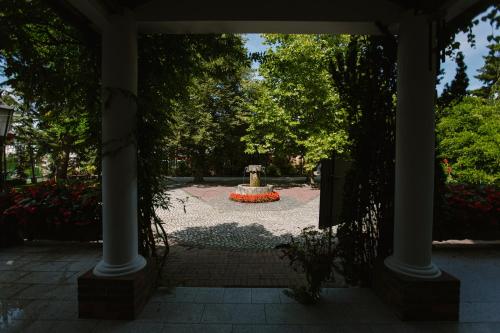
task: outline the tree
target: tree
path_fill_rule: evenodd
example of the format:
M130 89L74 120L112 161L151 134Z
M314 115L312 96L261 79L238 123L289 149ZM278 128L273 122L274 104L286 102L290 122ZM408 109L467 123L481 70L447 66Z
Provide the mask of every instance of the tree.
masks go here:
M484 98L493 98L498 99L500 95L500 36L496 36L490 40L493 42L489 45L488 44L489 52L484 58L485 64L478 70L479 74L475 77L483 82L483 86L473 92L477 95Z
M328 70L330 56L335 49L344 47L346 36L308 35L264 35L269 48L262 57L260 69L260 73L264 78L257 101L250 107L248 115L249 127L243 139L247 146L247 153L269 154L275 157L298 155L305 157L305 166L310 175L321 158L329 157L333 151L343 152L347 142L347 135L345 129L346 112L340 107L339 100Z
M455 58L456 66L457 64L456 73L454 78L450 84L445 85L442 93L438 100L438 105L441 109L446 107L454 103L458 103L466 96L469 83L469 80L466 72L467 68L464 61L464 56L462 52L458 52Z
M484 58L485 64L477 71L479 72L476 78L483 82L483 86L475 91L474 92L478 97L498 99L500 98L500 35L494 33L500 28L500 4L492 8L489 13L482 17L483 22L489 20L493 31L487 38L490 43L488 46L489 52Z
M462 102L451 106L446 109L444 115L437 124L437 154L442 159L447 159L452 171L451 175L454 182L480 184L497 184L500 180L500 113L496 104L492 101L477 97L466 97Z
M54 175L58 178L63 179L67 178L70 159L70 154L75 154L78 161L84 163L91 159L94 163L99 141L100 123L100 101L98 54L97 40L89 41L85 34L64 22L43 1L19 1L15 3L8 1L1 1L2 5L0 32L0 58L4 66L4 72L8 79L5 83L14 89L15 93L22 101L24 126L17 126L18 133L30 134L30 125L39 129L37 135L21 135L19 139L25 138L24 144L34 148L42 154L48 154L53 162Z
M171 131L174 135L174 139L168 144L175 155L185 156L190 160L195 181L202 181L205 174L210 170L214 173L226 171L230 173L238 166L241 171L241 164L237 162L243 153L243 146L240 142L240 138L243 133L245 125L241 118L241 113L245 106L244 98L243 81L248 74L250 64L241 37L236 35L221 35L213 38L218 38L221 44L220 53L210 58L200 57L200 71L198 75L192 77L187 88L188 98L176 104L172 114Z

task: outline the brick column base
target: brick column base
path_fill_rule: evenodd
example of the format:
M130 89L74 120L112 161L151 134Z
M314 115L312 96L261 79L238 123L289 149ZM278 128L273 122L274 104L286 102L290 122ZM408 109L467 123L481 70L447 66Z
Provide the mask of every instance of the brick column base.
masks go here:
M78 278L78 294L79 318L113 319L116 320L130 320L134 319L138 316L149 299L155 287L157 275L156 262L154 259L148 259L147 265L141 270L132 274L116 277L105 277L95 276L92 269L88 271Z
M433 279L417 279L394 272L386 267L383 262L379 262L375 268L373 278L373 288L376 294L390 306L392 307L396 314L401 320L416 321L459 321L460 286L460 280L443 271L441 276Z

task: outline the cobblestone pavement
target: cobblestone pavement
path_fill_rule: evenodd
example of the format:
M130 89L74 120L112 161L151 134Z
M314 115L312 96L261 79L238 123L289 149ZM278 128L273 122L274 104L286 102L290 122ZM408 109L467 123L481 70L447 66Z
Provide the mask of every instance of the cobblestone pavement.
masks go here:
M169 236L181 244L207 248L246 249L261 250L274 248L277 244L287 243L292 235L298 235L303 228L317 225L319 216L319 190L303 185L284 186L275 188L281 195L280 201L269 203L260 203L254 204L233 202L228 199L229 193L235 190L233 186L211 184L209 185L185 185L179 188L173 189L169 192L172 205L169 210L159 210L158 214L163 220Z

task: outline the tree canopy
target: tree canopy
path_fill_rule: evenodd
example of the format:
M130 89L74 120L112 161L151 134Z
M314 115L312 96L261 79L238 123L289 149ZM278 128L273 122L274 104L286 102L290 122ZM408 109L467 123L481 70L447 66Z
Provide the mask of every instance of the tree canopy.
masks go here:
M338 96L329 73L329 62L334 51L345 46L347 42L346 36L308 35L264 35L266 42L270 47L262 57L259 71L263 79L258 85L258 95L255 101L250 105L247 117L249 124L247 133L243 138L247 146L247 153L271 154L278 156L286 156L299 155L305 157L305 168L310 171L316 166L320 159L329 157L333 151L342 153L346 148L348 141L346 131L346 112L340 105Z

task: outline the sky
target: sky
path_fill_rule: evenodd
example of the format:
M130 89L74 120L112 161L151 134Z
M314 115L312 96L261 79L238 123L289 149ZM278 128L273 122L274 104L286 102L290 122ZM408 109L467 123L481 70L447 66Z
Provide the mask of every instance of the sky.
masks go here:
M463 33L457 34L456 41L460 41L460 50L464 55L464 60L467 66L467 74L470 81L468 89L473 90L479 88L482 83L475 78L477 74L477 70L483 66L484 62L483 56L485 56L488 52L487 44L488 46L487 36L492 33L492 28L489 23L480 21L480 23L472 28L476 38L476 45L473 49L467 41L467 35ZM442 91L444 85L452 80L455 74L456 66L454 58L447 57L445 62L440 65L444 70L444 76L437 88L439 95ZM249 52L263 52L269 47L263 44L263 38L258 34L245 34L246 46ZM258 64L254 62L252 68L258 68ZM481 17L483 13L478 16Z

